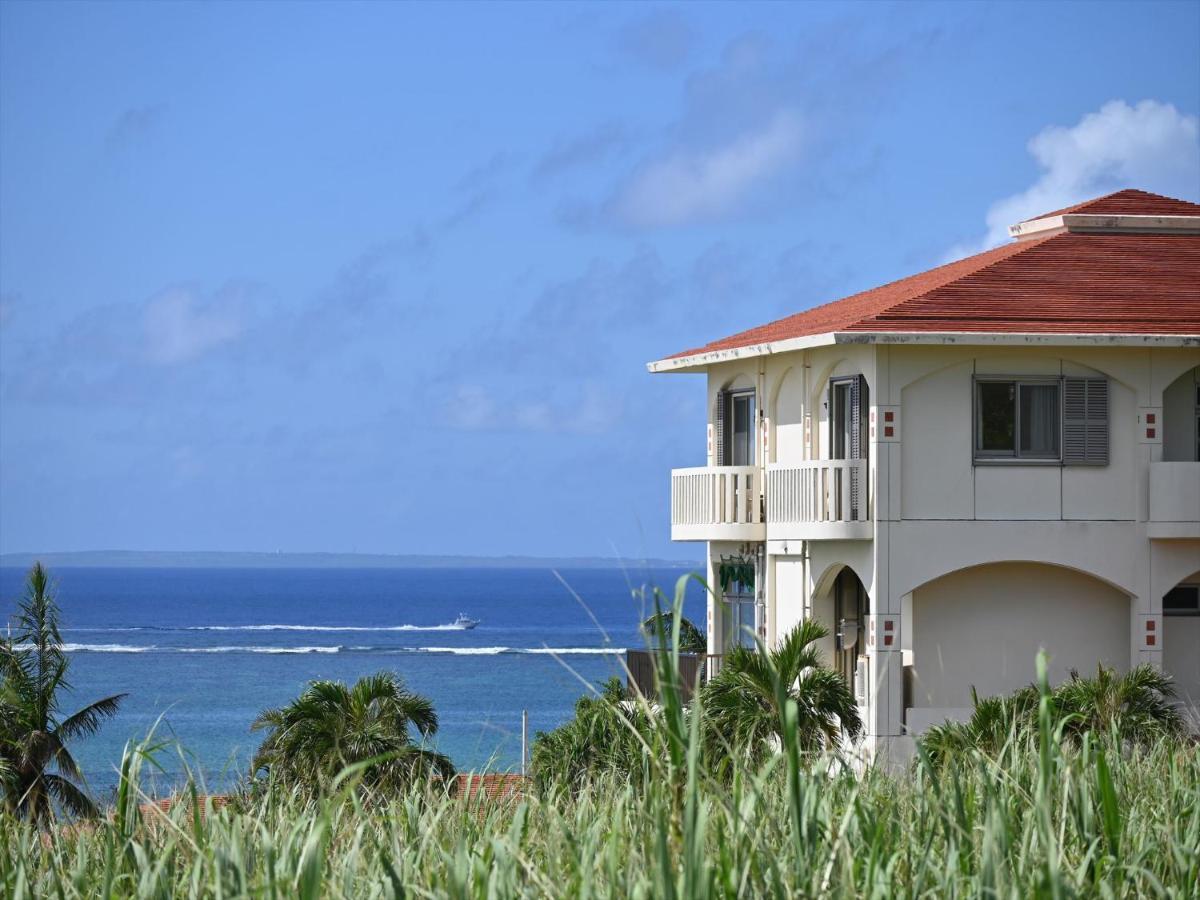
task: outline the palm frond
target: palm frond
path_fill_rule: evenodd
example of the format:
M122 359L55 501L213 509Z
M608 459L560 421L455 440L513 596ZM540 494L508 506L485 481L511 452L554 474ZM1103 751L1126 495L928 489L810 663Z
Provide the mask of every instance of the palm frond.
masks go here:
M55 730L62 740L91 736L97 732L105 719L112 717L118 712L121 703L129 694L121 693L104 698L86 706L59 723Z
M63 776L51 774L45 774L43 780L47 791L61 807L73 816L79 818L93 818L98 814L98 810L94 802L77 786Z

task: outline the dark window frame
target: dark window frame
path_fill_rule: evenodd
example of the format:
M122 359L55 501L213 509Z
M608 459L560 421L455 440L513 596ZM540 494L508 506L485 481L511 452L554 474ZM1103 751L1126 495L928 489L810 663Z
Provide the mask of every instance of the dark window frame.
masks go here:
M1061 376L974 375L972 381L972 458L975 465L1063 466L1063 431L1064 412L1063 381ZM1057 418L1058 422L1057 453L1053 455L1028 453L1021 454L1021 389L1023 387L1038 387L1053 386L1057 388ZM980 391L981 384L1013 384L1013 452L986 450L981 448L982 415Z
M727 390L729 407L728 420L726 427L728 445L727 452L727 465L752 466L757 464L758 450L758 425L759 413L757 392L754 387ZM750 462L734 462L737 437L736 425L737 419L736 408L739 401L750 400L749 418L747 434Z

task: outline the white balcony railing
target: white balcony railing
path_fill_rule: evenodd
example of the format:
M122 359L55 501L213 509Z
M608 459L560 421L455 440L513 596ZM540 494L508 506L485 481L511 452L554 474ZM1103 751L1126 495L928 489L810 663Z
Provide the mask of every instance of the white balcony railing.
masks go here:
M677 469L672 471L671 490L671 510L672 536L674 540L762 540L765 536L762 512L762 489L760 472L755 466L723 466Z
M815 460L789 464L775 464L768 467L767 502L767 519L771 526L789 524L858 523L868 521L868 461L861 460Z

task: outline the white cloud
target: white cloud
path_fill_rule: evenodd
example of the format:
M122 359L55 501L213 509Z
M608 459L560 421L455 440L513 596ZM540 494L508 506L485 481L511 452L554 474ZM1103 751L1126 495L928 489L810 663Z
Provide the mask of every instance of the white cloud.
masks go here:
M756 187L778 173L797 158L803 140L799 117L793 110L779 110L762 128L746 131L727 143L705 151L679 151L642 167L617 194L614 205L617 216L629 224L639 227L655 227L679 225L710 219L730 212Z
M587 382L577 391L563 392L559 395L542 399L499 401L495 395L483 386L472 384L457 386L452 401L446 409L445 421L451 427L463 430L506 430L553 433L597 434L609 431L621 418L623 405L619 397L596 383Z
M244 331L241 316L231 303L217 300L204 305L198 304L190 291L179 288L167 290L148 301L144 310L142 320L146 354L150 362L162 365L169 365L191 361L221 345L237 339Z
M951 259L1002 244L1009 239L1008 225L1123 188L1132 187L1169 195L1193 197L1200 193L1200 126L1197 116L1183 114L1170 104L1146 99L1132 106L1121 100L1112 100L1071 127L1048 126L1030 140L1028 149L1044 172L1027 190L993 203L986 216L987 234L978 244L954 248Z

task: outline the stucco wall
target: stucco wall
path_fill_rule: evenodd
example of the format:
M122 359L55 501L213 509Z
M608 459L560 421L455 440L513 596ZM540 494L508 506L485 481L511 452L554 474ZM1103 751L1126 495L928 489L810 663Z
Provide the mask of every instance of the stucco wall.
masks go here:
M776 557L774 593L776 636L783 635L803 619L805 591L803 561L797 557Z
M1189 706L1200 710L1200 616L1165 616L1163 620L1163 669L1174 678L1179 697Z
M1147 354L1121 359L1118 366L1110 359L1090 359L1095 365L1111 365L1113 373L1047 351L966 353L960 348L894 347L890 349L890 370L900 383L891 385L893 394L899 393L904 425L901 459L901 517L908 520L968 520L1023 521L1072 519L1129 521L1137 519L1137 474L1139 466L1136 391L1122 379L1149 381ZM1107 376L1110 380L1110 463L1102 467L1027 465L975 465L973 461L973 375L1025 376Z
M1034 681L1036 653L1043 647L1050 654L1051 681L1061 681L1073 667L1083 673L1094 671L1099 661L1124 671L1130 666L1130 598L1110 585L1069 569L1030 563L996 563L946 575L913 591L911 633L914 672L913 707L968 708L972 685L983 696L1007 693Z

